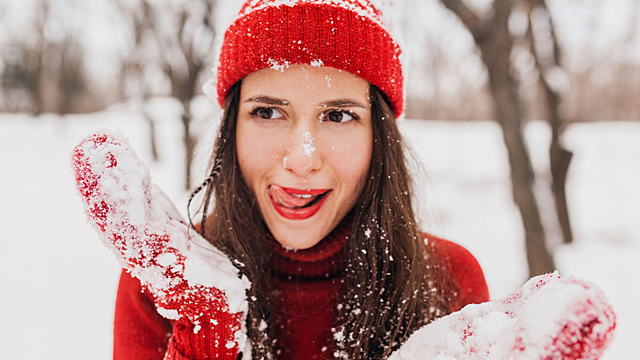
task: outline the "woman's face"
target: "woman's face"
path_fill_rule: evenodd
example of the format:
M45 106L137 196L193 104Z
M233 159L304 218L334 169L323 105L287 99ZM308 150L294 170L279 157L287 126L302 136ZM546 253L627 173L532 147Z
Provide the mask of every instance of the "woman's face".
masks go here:
M263 217L273 236L283 246L295 249L306 249L314 246L337 226L354 205L359 195L370 164L372 151L372 123L367 81L350 73L323 66L295 65L280 71L268 68L251 73L243 79L237 123L236 138L239 166L246 182L256 196Z

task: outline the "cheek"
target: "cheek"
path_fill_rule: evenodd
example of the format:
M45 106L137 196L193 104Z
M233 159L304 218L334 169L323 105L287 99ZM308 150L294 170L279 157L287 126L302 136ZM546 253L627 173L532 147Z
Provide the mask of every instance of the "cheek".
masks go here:
M367 174L370 166L372 151L372 140L366 137L360 141L347 141L342 144L336 144L331 147L334 154L334 167L343 184L349 189L353 191L353 197L357 197Z
M237 130L236 142L238 161L242 175L249 186L255 191L259 180L263 176L268 172L270 167L279 157L277 148L272 141L268 141L268 137L261 136L255 132L249 131L240 125Z

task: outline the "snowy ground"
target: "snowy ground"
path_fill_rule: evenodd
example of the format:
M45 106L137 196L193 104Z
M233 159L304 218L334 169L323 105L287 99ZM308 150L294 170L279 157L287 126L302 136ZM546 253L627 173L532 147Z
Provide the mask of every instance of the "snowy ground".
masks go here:
M160 150L160 162L152 163L147 138L148 124L124 105L96 114L61 117L46 115L35 118L24 115L0 114L0 202L0 238L3 250L0 254L0 318L3 322L0 332L0 346L7 359L111 359L113 305L119 268L109 251L102 246L93 230L86 224L80 201L75 193L68 161L70 150L91 129L102 127L122 130L151 169L153 178L183 210L186 203L181 183L182 167L181 131L176 108L170 100L158 99L153 107L156 116ZM576 242L570 246L555 246L556 262L562 274L572 274L597 284L614 304L619 320L616 338L602 360L626 359L636 352L633 345L639 336L640 304L640 190L640 123L574 124L567 129L566 144L575 154L568 180L568 194ZM498 126L491 122L456 123L405 121L401 126L422 166L418 179L418 190L424 226L429 231L462 243L476 255L484 269L493 299L503 296L526 281L526 266L519 215L511 200L506 155ZM533 122L526 129L539 182L538 191L550 232L550 243L558 242L545 183L546 155L549 133L544 123ZM202 164L208 150L204 148L197 159Z

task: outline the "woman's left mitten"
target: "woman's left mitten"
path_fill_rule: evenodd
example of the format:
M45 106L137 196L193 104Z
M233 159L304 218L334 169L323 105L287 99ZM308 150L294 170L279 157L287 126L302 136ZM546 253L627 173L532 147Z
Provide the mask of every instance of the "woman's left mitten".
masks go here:
M87 137L73 150L72 161L78 190L85 203L85 209L90 222L97 230L103 243L114 253L121 264L153 294L158 312L165 317L176 320L173 337L170 341L168 355L173 352L173 358L225 358L243 351L247 356L249 347L244 326L247 310L246 291L250 285L246 277L240 277L237 269L228 258L186 225L171 202L150 180L149 171L119 133L100 132Z
M574 278L560 276L555 273L534 277L509 296L492 302L470 305L456 312L435 321L417 330L388 360L443 360L447 359L466 360L597 360L611 341L616 324L615 314L601 291L594 286Z

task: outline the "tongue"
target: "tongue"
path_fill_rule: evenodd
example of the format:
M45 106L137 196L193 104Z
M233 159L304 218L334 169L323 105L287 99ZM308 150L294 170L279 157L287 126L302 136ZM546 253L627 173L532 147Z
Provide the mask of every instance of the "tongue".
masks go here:
M317 195L312 196L308 198L303 198L297 197L287 192L281 187L277 185L273 185L269 187L268 193L275 202L283 206L290 208L296 208L303 207L314 201Z

